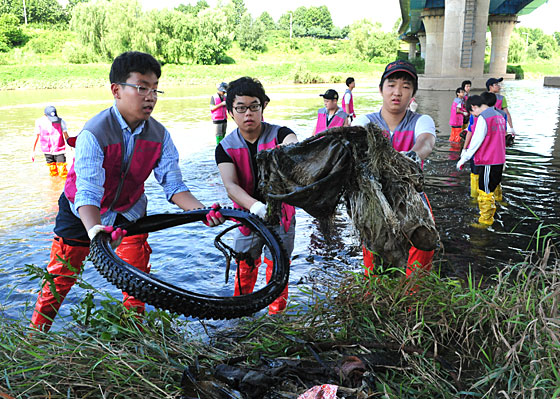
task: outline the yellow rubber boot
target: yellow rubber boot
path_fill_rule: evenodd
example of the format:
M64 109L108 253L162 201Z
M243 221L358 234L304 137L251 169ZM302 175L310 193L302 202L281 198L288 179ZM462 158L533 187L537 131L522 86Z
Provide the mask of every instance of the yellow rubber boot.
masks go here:
M478 196L479 179L479 175L477 174L471 173L470 176L470 196L473 198L477 198Z
M56 163L56 166L58 171L58 175L63 178L66 178L68 173L67 168L66 162L62 162L60 163Z
M484 228L488 227L492 225L494 221L494 215L496 210L495 201L493 193L487 193L481 190L478 190L478 203L480 211L480 216L478 222L478 226L475 225L475 227L480 227Z
M502 188L501 184L498 184L498 185L496 188L493 193L495 201L500 202L504 199L503 198Z
M53 162L52 163L48 163L47 165L49 168L50 176L57 176L58 174L57 164Z

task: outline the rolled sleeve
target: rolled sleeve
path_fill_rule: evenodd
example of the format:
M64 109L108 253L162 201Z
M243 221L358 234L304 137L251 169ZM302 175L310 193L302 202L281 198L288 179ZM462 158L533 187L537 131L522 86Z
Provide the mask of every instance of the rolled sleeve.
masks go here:
M92 205L100 207L104 191L105 171L103 167L104 155L102 150L96 138L91 132L84 130L79 134L76 142L75 153L74 168L76 175L76 194L74 204L76 210L80 207L86 205Z
M180 192L189 191L188 187L183 183L181 171L179 167L179 155L168 131L166 129L164 138L162 152L160 160L158 164L154 169L154 176L163 189L165 193L167 200L171 202L171 198L176 194Z

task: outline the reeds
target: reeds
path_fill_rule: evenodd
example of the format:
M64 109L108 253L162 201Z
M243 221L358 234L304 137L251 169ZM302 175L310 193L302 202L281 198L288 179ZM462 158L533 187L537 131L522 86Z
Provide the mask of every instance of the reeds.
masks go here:
M141 322L115 300L108 298L92 309L91 297L73 311L76 323L63 332L42 333L24 328L20 322L0 318L0 398L174 398L257 397L294 398L313 385L328 383L339 385L339 394L352 398L560 398L560 264L554 246L540 242L541 254L529 256L523 263L506 267L491 278L476 279L471 275L464 281L444 278L433 272L406 280L399 270L377 270L378 277L365 278L362 273L350 273L342 280L322 280L321 285L308 285L292 298L292 303L286 315L243 319L236 328L213 333L207 342L187 331L188 323L181 318L158 311L149 312ZM268 378L264 387L254 387L219 375L224 365L238 371L257 373ZM359 366L350 367L352 361Z

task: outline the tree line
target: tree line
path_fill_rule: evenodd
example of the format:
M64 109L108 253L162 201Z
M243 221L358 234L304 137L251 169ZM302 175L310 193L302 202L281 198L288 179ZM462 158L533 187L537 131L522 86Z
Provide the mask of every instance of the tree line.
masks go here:
M287 41L293 38L289 45L298 48L297 39L306 37L336 40L347 39L353 52L359 59L384 61L395 58L399 44L396 32L383 32L379 23L363 20L342 28L334 26L328 6L301 7L283 14L276 22L267 11L255 18L247 10L243 0L232 0L221 2L212 9L205 0L200 0L194 5L180 5L171 11L167 9L144 11L138 0L70 0L66 7L62 7L56 0L2 0L0 7L0 52L6 52L15 47L27 46L37 53L48 53L61 51L66 61L74 63L103 62L109 61L122 52L132 49L151 53L163 63L193 63L210 65L229 62L227 54L235 41L244 52L261 53L266 51L271 38ZM340 48L335 44L323 44L320 49L323 54L336 53ZM43 29L39 35L24 26L25 21L30 26Z

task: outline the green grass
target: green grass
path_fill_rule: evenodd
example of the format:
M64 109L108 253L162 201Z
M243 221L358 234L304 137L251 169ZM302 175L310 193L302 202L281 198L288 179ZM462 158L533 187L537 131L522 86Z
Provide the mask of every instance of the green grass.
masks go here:
M99 293L79 279L77 283L89 289L90 294L72 310L74 322L68 324L63 332L42 333L24 328L21 323L0 317L0 393L26 398L105 397L123 398L234 397L236 391L255 397L295 398L313 385L330 383L339 386L339 393L350 398L498 398L505 391L510 398L558 398L560 381L560 260L552 243L558 236L559 226L548 226L552 234L536 234L540 249L519 264L506 267L491 278L478 279L471 275L464 281L443 277L434 272L406 280L397 269L377 270L378 277L367 279L360 273L350 273L344 278L324 278L318 285L312 281L296 295L299 304L291 304L288 314L241 319L235 326L208 333L206 338L187 333L189 322L163 311L150 311L141 323L115 299ZM94 306L93 294L102 296L101 305ZM266 396L265 391L278 394L282 391L284 396Z
M299 39L300 48L292 49L280 44L272 45L268 52L262 54L244 53L236 44L228 53L229 63L218 65L169 64L163 66L162 79L166 81L166 85L195 84L205 84L209 81L229 81L242 76L250 76L258 78L266 83L321 83L325 82L340 83L350 76L357 78L378 78L385 65L366 62L348 55L347 45L340 48L343 52L326 56L318 52L318 39ZM60 55L35 54L21 49L16 49L7 54L0 54L0 89L35 88L57 88L103 86L107 83L110 64L89 64L81 65L65 63Z

